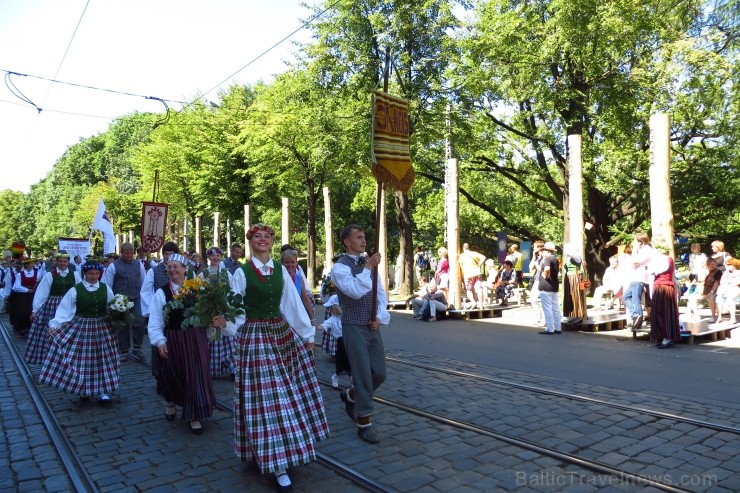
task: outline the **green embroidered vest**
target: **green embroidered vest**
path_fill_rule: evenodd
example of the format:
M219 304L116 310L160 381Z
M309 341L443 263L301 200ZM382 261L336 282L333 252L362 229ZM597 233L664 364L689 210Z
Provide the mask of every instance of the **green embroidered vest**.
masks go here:
M82 283L74 285L77 292L76 315L85 318L91 318L102 317L107 314L107 288L105 284L99 282L99 288L95 291L87 291Z
M246 289L244 302L247 318L275 318L280 316L280 303L283 286L283 278L282 265L278 262L274 262L277 267L273 269L272 275L263 275L261 281L259 278L251 261L249 261L240 267L244 272L246 280Z

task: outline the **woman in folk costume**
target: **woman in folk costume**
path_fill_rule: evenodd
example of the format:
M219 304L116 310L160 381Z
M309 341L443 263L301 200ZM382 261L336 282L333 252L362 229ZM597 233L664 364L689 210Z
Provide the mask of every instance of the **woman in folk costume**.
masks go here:
M107 314L108 303L115 297L111 288L99 281L102 265L92 260L83 265L83 281L72 288L64 295L57 309L53 319L49 321L50 346L39 377L40 381L66 392L81 396L83 401L97 395L102 406L111 404L110 394L119 388L119 364L117 340Z
M268 225L257 224L246 233L253 257L234 273L237 292L244 296L246 320L238 329L238 369L235 384L235 452L241 461L255 460L262 472L275 474L278 491L291 491L292 486L286 468L315 461L315 442L328 437L329 431L312 355L315 330L286 269L270 257L274 233Z
M656 242L654 247L655 253L648 266L648 270L655 277L652 284L651 305L650 341L657 343L658 349L665 349L671 347L673 343L681 340L677 290L675 279L675 264L673 259L670 255L669 247L664 244Z
M183 309L170 309L169 304L179 292L185 280L188 262L186 257L178 253L171 253L166 262L166 266L170 281L156 292L151 302L148 333L151 344L158 349L153 352L152 371L157 380L157 394L163 396L166 401L165 417L169 422L175 419L178 405L182 407L181 419L189 422L192 433L199 435L203 433L201 420L212 415L216 400L209 367L207 327L192 327L184 330L180 327L184 319ZM212 323L219 326L223 325L223 317L215 317ZM165 308L169 313L165 317Z
M209 348L209 364L212 377L228 376L235 379L236 367L236 338L232 335L227 335L222 332L221 337L216 340L209 340L208 344ZM206 255L210 264L206 270L198 275L206 280L215 280L222 283L227 284L233 292L234 286L233 277L226 268L221 266L222 250L214 246L207 250Z
M33 301L31 318L32 324L29 333L25 356L26 364L39 365L43 363L47 353L49 344L48 321L54 317L63 296L75 285L82 281L80 272L72 272L69 267L70 261L70 256L64 249L55 254L56 264L51 270L44 275L36 290Z
M31 316L33 309L33 302L35 290L38 283L41 279L42 275L35 266L35 260L31 258L22 260L23 268L16 276L12 288L14 294L13 299L13 309L11 322L14 329L24 337L27 333L32 325Z
M586 291L580 287L580 281L585 281L584 272L585 272L583 258L574 245L566 243L563 247L563 308L562 315L567 318L574 319L582 319L586 317Z
M307 288L308 283L302 270L298 262L298 252L291 245L287 244L281 247L281 263L286 269L290 276L291 280L295 286L304 307L310 320L314 326L317 325L315 321L315 314L313 304L313 295Z

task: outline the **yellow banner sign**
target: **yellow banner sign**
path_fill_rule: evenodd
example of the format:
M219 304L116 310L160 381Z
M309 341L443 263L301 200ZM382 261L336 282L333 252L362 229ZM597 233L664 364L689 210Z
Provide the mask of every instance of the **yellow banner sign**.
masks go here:
M408 111L408 101L379 91L373 91L373 136L372 141L373 173L380 182L392 188L406 192L410 189L415 177L410 156L410 133Z

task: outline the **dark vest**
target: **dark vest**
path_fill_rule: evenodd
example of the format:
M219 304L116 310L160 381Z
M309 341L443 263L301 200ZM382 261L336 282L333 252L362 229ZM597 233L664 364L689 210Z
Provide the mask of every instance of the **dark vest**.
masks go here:
M165 330L176 330L180 332L182 323L184 320L184 309L177 309L170 311L166 321L165 322ZM165 304L169 303L174 297L172 291L171 285L168 285L161 288L165 296Z
M246 290L244 299L247 318L276 318L280 316L280 303L283 286L283 280L282 267L280 263L274 262L277 267L273 269L272 275L262 276L263 281L259 278L251 261L249 261L240 267L244 272L246 280Z
M169 282L169 278L164 261L162 261L155 266L153 271L154 275L153 283L154 293L158 289L162 288Z
M87 291L83 284L81 283L74 286L77 292L76 315L85 318L93 318L102 317L107 314L107 286L103 283L99 283L99 288L95 291Z
M21 273L21 286L26 287L24 288L30 289L35 287L37 283L38 273L38 269L34 268L32 277L27 277Z
M140 262L134 261L128 263L121 259L117 259L113 264L115 267L115 272L112 289L115 294L123 294L131 301L139 299L143 279L141 279Z
M64 296L75 284L75 278L74 273L68 270L66 277L61 276L56 268L52 272L52 281L49 296Z
M352 298L342 293L341 289L337 285L337 294L340 305L342 309L342 324L366 325L370 319L372 303L372 289L358 300ZM349 267L355 277L364 270L364 265L358 265L354 259L346 254L339 257L337 262Z

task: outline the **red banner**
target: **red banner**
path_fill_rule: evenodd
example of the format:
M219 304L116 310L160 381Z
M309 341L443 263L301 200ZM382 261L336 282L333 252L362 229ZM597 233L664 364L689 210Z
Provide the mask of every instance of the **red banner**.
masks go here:
M167 218L168 204L149 202L143 202L141 230L142 247L149 252L154 252L159 250L163 247L166 228L166 222Z

